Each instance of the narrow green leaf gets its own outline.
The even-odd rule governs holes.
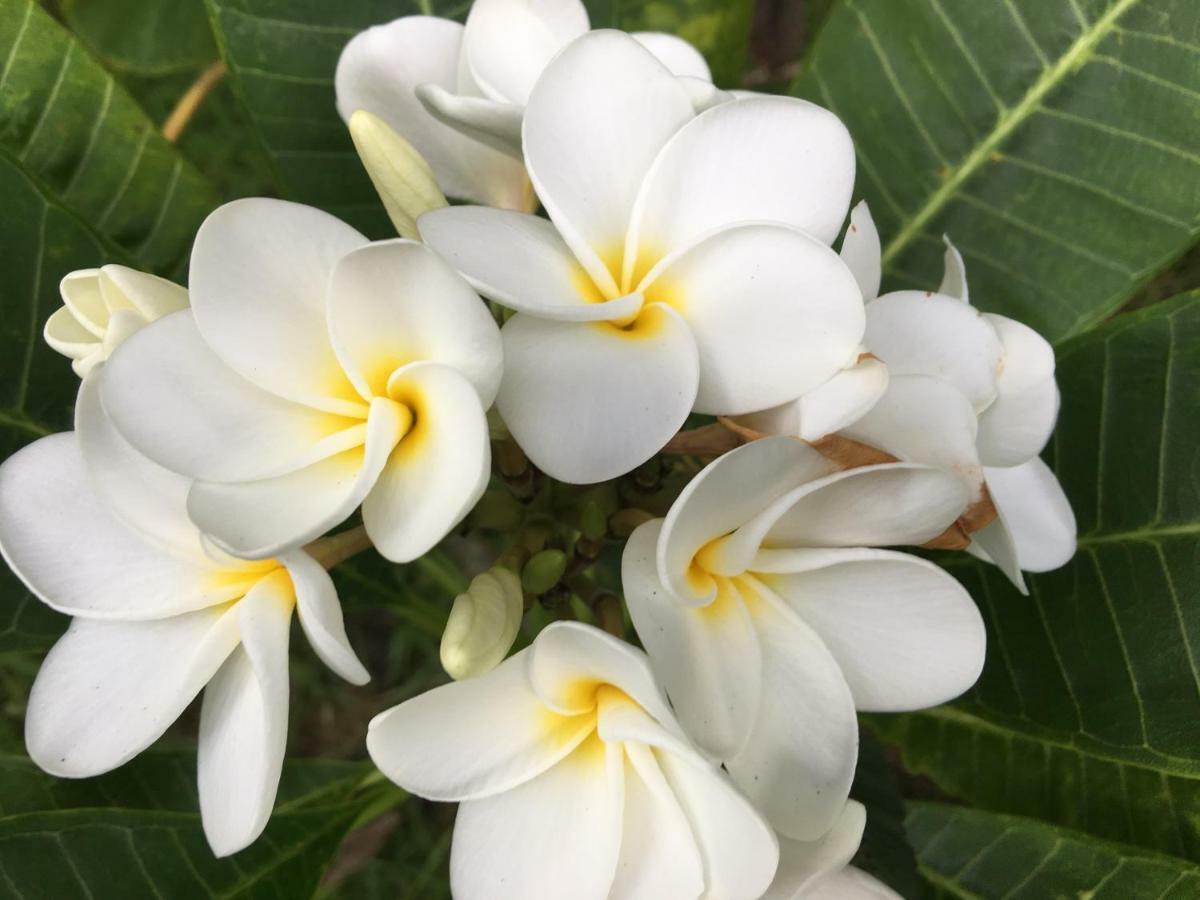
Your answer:
[[[1005,898],[1009,900],[1144,900],[1184,900],[1200,895],[1200,869],[1190,863],[1095,839],[1079,833],[1027,819],[938,804],[922,803],[912,804],[906,823],[923,875],[943,898]]]
[[[857,142],[860,191],[869,200],[883,237],[885,270],[891,285],[936,287],[940,276],[943,233],[955,241],[969,265],[973,300],[985,309],[1013,315],[1055,340],[1085,331],[1117,310],[1141,285],[1184,252],[1200,235],[1200,5],[1191,0],[1011,0],[971,3],[958,0],[843,0],[825,24],[794,90],[840,114]]]
[[[1061,349],[1058,373],[1064,404],[1052,447],[1055,467],[1078,517],[1080,536],[1077,557],[1061,570],[1029,578],[1031,596],[1022,598],[995,569],[961,557],[945,560],[979,604],[988,626],[988,661],[976,689],[955,705],[906,716],[872,718],[878,733],[901,748],[905,765],[973,804],[1049,820],[1109,838],[1200,861],[1200,575],[1200,390],[1200,291],[1116,319]]]
[[[216,50],[202,0],[62,0],[61,9],[63,17],[76,36],[111,69],[143,75],[160,75],[191,70],[216,58]]]

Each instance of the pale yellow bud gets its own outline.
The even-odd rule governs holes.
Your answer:
[[[466,592],[456,597],[443,634],[440,651],[442,666],[455,681],[477,676],[492,670],[504,659],[516,638],[523,615],[523,593],[519,577],[507,568],[496,566],[473,578]]]
[[[360,157],[398,233],[405,238],[419,240],[416,219],[425,212],[447,206],[447,201],[440,189],[429,165],[413,146],[378,117],[367,111],[359,109],[349,119],[349,130]]]

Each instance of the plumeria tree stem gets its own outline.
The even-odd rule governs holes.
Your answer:
[[[371,542],[364,526],[360,525],[352,529],[319,539],[306,547],[307,552],[327,570],[371,547]]]
[[[163,137],[168,141],[173,143],[177,141],[210,92],[221,82],[227,73],[227,67],[223,61],[217,59],[205,69],[181,97],[169,115],[162,128]]]

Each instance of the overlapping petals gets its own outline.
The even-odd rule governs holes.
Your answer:
[[[530,646],[485,675],[441,687],[375,717],[368,732],[368,750],[383,773],[409,791],[432,799],[460,801],[451,859],[451,888],[460,899],[671,896],[753,898],[762,895],[775,875],[779,846],[768,825],[717,769],[697,752],[680,730],[641,652],[587,625],[560,623],[546,628]]]
[[[957,582],[937,567],[905,554],[866,548],[870,545],[924,543],[954,522],[968,503],[968,490],[956,476],[932,467],[896,463],[838,472],[820,453],[791,438],[775,437],[753,442],[719,458],[691,481],[665,520],[641,525],[626,546],[622,574],[630,615],[654,667],[690,735],[725,764],[733,778],[785,837],[812,842],[828,832],[841,812],[853,771],[857,733],[855,709],[898,711],[934,705],[958,695],[975,681],[983,664],[984,630],[977,609]]]

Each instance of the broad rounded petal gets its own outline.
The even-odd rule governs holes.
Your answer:
[[[363,501],[363,523],[376,549],[389,560],[406,563],[426,553],[465,517],[485,491],[490,474],[490,447],[486,414],[472,385],[454,369],[433,363],[414,363],[397,370],[388,383],[388,394],[411,413],[412,427],[396,447]]]
[[[383,471],[394,448],[410,427],[412,416],[408,410],[386,397],[373,400],[363,443],[287,474],[261,480],[230,483],[195,481],[188,495],[188,513],[193,522],[224,551],[246,559],[263,559],[300,546],[316,538],[348,517],[366,498]]]
[[[839,871],[832,873],[814,884],[805,895],[806,900],[903,900],[902,896],[868,873],[853,866],[846,866]]]
[[[1012,468],[985,468],[984,472],[992,498],[1011,535],[1020,569],[1032,572],[1044,572],[1059,568],[1071,559],[1076,549],[1077,527],[1073,511],[1053,471],[1038,457]]]
[[[835,466],[815,450],[793,439],[780,437],[754,441],[721,456],[692,479],[674,503],[663,524],[657,552],[658,577],[679,599],[694,605],[705,605],[717,595],[717,585],[693,564],[696,554],[709,543],[733,531],[759,515],[763,509],[799,486],[828,475],[835,470]]]
[[[638,287],[649,302],[660,301],[674,306],[686,320],[696,340],[700,358],[700,383],[695,410],[711,414],[739,414],[785,402],[821,384],[856,357],[866,321],[860,293],[849,270],[833,250],[801,232],[774,223],[737,225],[708,236],[654,269]]]
[[[414,241],[396,240],[372,244],[347,254],[335,266],[329,286],[329,329],[333,347],[348,376],[364,399],[386,396],[389,376],[402,365],[421,360],[438,363],[454,368],[474,386],[484,407],[492,405],[503,369],[499,331],[488,309],[475,292],[431,249]]]
[[[752,570],[814,630],[838,662],[860,712],[900,712],[931,707],[957,697],[975,683],[983,666],[986,640],[984,625],[974,602],[958,581],[938,566],[907,554],[871,549],[840,549],[832,550],[767,550],[759,553]]]
[[[713,758],[727,758],[738,751],[750,733],[761,697],[761,662],[756,633],[742,602],[728,589],[707,606],[699,608],[684,605],[660,582],[655,555],[663,522],[655,521],[643,524],[629,537],[622,560],[622,585],[631,620],[659,680],[665,688],[675,710],[693,740]]]
[[[215,855],[222,858],[250,845],[266,826],[274,804],[286,746],[289,696],[288,645],[292,595],[285,575],[262,580],[236,607],[243,644],[230,655],[205,691],[201,711],[198,746],[198,789],[204,833]]]
[[[738,579],[758,628],[763,657],[763,695],[772,701],[760,704],[757,721],[742,752],[724,762],[735,783],[783,836],[801,840],[816,840],[833,825],[847,798],[857,759],[858,732],[853,697],[837,662],[818,636],[767,589],[746,578]]]
[[[937,293],[955,298],[969,304],[969,293],[965,265],[960,253],[947,237],[943,236],[946,247],[944,254],[944,274]]]
[[[473,139],[517,160],[522,160],[521,130],[524,112],[523,106],[491,99],[458,94],[432,83],[424,83],[417,86],[415,93],[427,112],[439,122]]]
[[[637,256],[652,252],[663,254],[686,246],[708,231],[740,222],[765,220],[796,226],[829,246],[846,218],[854,176],[854,151],[847,129],[835,115],[819,106],[794,98],[756,96],[718,105],[699,115],[672,138],[655,160],[637,201],[628,246],[638,248]],[[627,266],[635,254],[627,250]]]
[[[225,577],[214,565],[170,554],[141,539],[117,521],[93,491],[74,432],[47,436],[17,452],[0,466],[0,550],[13,572],[45,603],[60,612],[91,618],[134,620],[159,618],[222,603],[241,595],[238,579]]]
[[[976,445],[978,420],[965,395],[951,383],[935,377],[915,375],[893,375],[884,393],[868,411],[844,429],[845,436],[886,451],[900,460],[939,467],[956,474],[968,489],[973,501],[980,496],[983,476]]]
[[[109,264],[100,269],[99,285],[102,294],[113,312],[120,308],[119,304],[131,306],[148,322],[189,307],[189,297],[187,289],[166,279],[121,265]]]
[[[635,315],[643,305],[640,295],[630,295],[607,301],[602,297],[551,222],[536,216],[491,208],[459,206],[430,212],[421,217],[418,224],[422,238],[439,253],[482,294],[514,310],[545,318],[567,321],[623,320]]]
[[[346,122],[357,109],[364,109],[379,117],[416,148],[431,166],[443,191],[452,197],[519,209],[527,205],[528,184],[520,162],[443,124],[427,112],[414,90],[426,82],[457,93],[462,26],[447,19],[425,16],[409,16],[360,32],[342,49],[335,75],[338,111]]]
[[[326,323],[326,290],[335,264],[343,256],[368,242],[366,238],[336,218],[317,209],[277,199],[249,198],[230,202],[210,214],[197,233],[190,262],[189,283],[196,324],[207,343],[226,364],[253,383],[281,397],[345,413],[344,405],[358,401],[330,345]]]
[[[1038,455],[1048,440],[1056,421],[1059,407],[1059,394],[1054,378],[1054,352],[1050,344],[1035,331],[1020,323],[1003,316],[989,314],[984,317],[992,324],[1004,348],[1003,364],[997,379],[996,401],[980,415],[978,442],[980,457],[985,465],[999,467],[1019,465]]]
[[[594,739],[577,748],[571,756],[534,779],[501,794],[461,804],[456,819],[450,866],[452,894],[462,900],[601,900],[607,897],[616,872],[622,832],[623,754],[618,746],[608,748]]]
[[[624,806],[621,848],[615,879],[609,896],[632,900],[657,900],[664,897],[699,898],[705,889],[703,862],[688,819],[665,778],[653,751],[643,745],[630,743],[625,746],[627,756],[624,781]]]
[[[557,52],[589,29],[588,11],[580,0],[476,0],[467,18],[463,40],[464,52],[473,77],[485,94],[493,99],[521,105],[526,103],[537,79]]]
[[[859,848],[865,827],[867,814],[862,804],[854,800],[848,800],[837,820],[829,831],[818,840],[810,842],[796,841],[785,839],[780,841],[780,863],[774,880],[762,900],[794,900],[810,897],[809,891],[825,879],[843,869],[853,857]]]
[[[851,211],[849,224],[841,246],[840,255],[853,274],[861,292],[864,301],[871,301],[878,296],[881,279],[881,245],[878,231],[865,200],[859,202]]]
[[[567,717],[551,713],[534,692],[528,680],[528,650],[510,657],[488,673],[463,681],[452,682],[422,694],[374,717],[369,726],[366,742],[371,759],[390,780],[418,796],[439,801],[464,801],[508,791],[536,777],[571,753],[595,729],[594,715]]]
[[[739,92],[730,92],[719,89],[708,79],[688,76],[677,76],[678,81],[688,94],[692,103],[694,111],[698,114],[717,105],[732,101]]]
[[[530,176],[543,205],[582,264],[606,293],[616,294],[621,277],[621,259],[635,199],[654,158],[673,133],[693,117],[691,98],[668,69],[634,39],[620,32],[602,30],[576,40],[550,63],[530,96],[523,127],[523,143]]]
[[[660,303],[645,308],[632,328],[625,330],[606,323],[558,322],[517,314],[503,328],[505,371],[497,403],[501,416],[524,451],[538,467],[557,480],[580,484],[599,482],[622,475],[649,459],[678,431],[692,408],[699,378],[697,351],[689,329],[678,314]]]
[[[43,663],[31,692],[25,723],[26,748],[34,762],[47,772],[62,777],[91,777],[117,768],[154,743],[191,702],[238,644],[239,636],[236,611],[212,608],[148,622],[107,622],[76,618]]]
[[[766,890],[776,870],[779,858],[779,846],[775,835],[763,817],[721,771],[694,757],[687,758],[671,754],[658,754],[661,768],[690,822],[705,865],[706,898],[729,898],[733,900],[755,900]]]
[[[858,421],[877,404],[888,388],[890,374],[885,364],[874,356],[866,355],[852,366],[840,371],[823,384],[808,392],[797,400],[798,432],[801,439],[815,441],[827,435],[840,431]]]
[[[195,479],[230,480],[265,477],[290,471],[322,456],[321,441],[340,430],[362,423],[293,403],[260,389],[228,368],[204,342],[189,312],[180,312],[156,322],[127,340],[105,365],[101,387],[102,405],[121,433],[136,449],[164,467]]]
[[[630,35],[647,49],[676,76],[699,79],[711,82],[711,72],[702,54],[687,41],[674,35],[658,32],[635,32]]]
[[[866,347],[886,363],[892,375],[925,375],[941,378],[961,390],[976,411],[986,408],[996,396],[996,380],[1004,350],[994,328],[978,311],[950,296],[916,291],[902,291],[885,295],[867,304]]]
[[[280,561],[285,565],[293,583],[299,620],[306,637],[320,659],[331,669],[351,684],[359,685],[366,684],[371,677],[351,646],[346,634],[341,605],[333,581],[322,565],[302,550],[283,555]]]

